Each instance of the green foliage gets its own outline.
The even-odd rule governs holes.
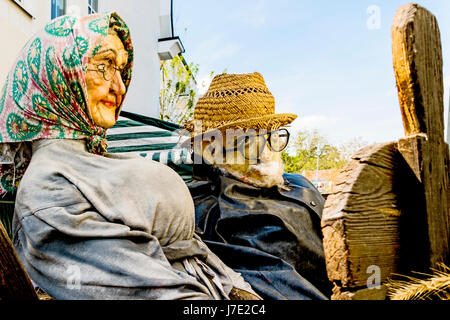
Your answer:
[[[322,135],[316,130],[311,131],[303,130],[297,133],[287,150],[282,153],[282,158],[285,164],[285,171],[289,173],[301,173],[304,171],[312,171],[317,170],[317,161],[319,157],[319,170],[337,169],[341,169],[350,161],[352,154],[368,144],[360,138],[358,138],[338,146],[333,145]]]
[[[169,121],[173,123],[181,124],[192,119],[197,96],[197,91],[195,79],[198,73],[198,65],[191,64],[187,65],[183,57],[180,55],[171,60],[167,60],[161,63],[161,79],[160,102],[160,113],[159,118],[162,120]]]

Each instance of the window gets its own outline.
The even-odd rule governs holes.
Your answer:
[[[98,0],[88,0],[88,14],[90,14],[97,13],[98,11]]]
[[[66,0],[51,0],[51,19],[54,19],[58,17],[66,14]]]

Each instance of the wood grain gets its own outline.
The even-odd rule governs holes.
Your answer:
[[[382,285],[378,288],[369,289],[367,288],[356,290],[344,290],[337,286],[333,288],[332,300],[386,300],[387,294],[387,289],[386,285]]]
[[[400,8],[397,12],[392,26],[393,54],[393,60],[399,98],[406,138],[399,140],[399,150],[418,178],[423,184],[425,196],[427,217],[429,249],[429,259],[432,267],[437,267],[440,262],[449,262],[450,223],[449,188],[449,175],[447,165],[450,151],[444,141],[444,121],[442,51],[439,28],[436,18],[426,9],[416,4],[408,4]]]
[[[327,270],[330,280],[345,288],[366,286],[370,274],[367,273],[368,268],[373,265],[379,266],[381,270],[381,281],[385,281],[391,273],[397,271],[399,252],[399,229],[401,210],[398,205],[396,195],[394,191],[394,171],[398,154],[395,141],[392,143],[380,144],[368,147],[355,154],[351,162],[343,169],[336,182],[335,191],[326,201],[322,219],[322,228],[324,236],[324,246],[327,265]]]
[[[17,255],[2,223],[0,221],[0,300],[38,300],[35,290]]]
[[[395,142],[370,146],[356,153],[337,178],[335,192],[327,197],[322,220],[325,254],[329,279],[334,282],[333,299],[355,300],[364,299],[384,299],[385,291],[373,291],[368,289],[369,267],[377,266],[380,271],[380,282],[382,286],[397,273],[406,275],[412,272],[426,272],[443,261],[448,263],[450,235],[449,149],[444,140],[442,53],[439,29],[436,19],[430,12],[416,4],[407,4],[397,11],[392,28],[394,68],[406,137]]]
[[[374,266],[379,268],[380,274],[379,281],[383,286],[394,273],[407,274],[412,269],[416,271],[425,271],[428,266],[426,255],[428,251],[427,242],[425,202],[424,198],[423,187],[397,149],[397,142],[392,142],[370,146],[356,153],[349,164],[343,169],[337,179],[335,190],[326,201],[322,219],[322,229],[324,236],[324,246],[327,270],[330,281],[335,283],[334,299],[370,297],[383,300],[383,291],[367,291],[369,278],[373,275],[369,269]]]

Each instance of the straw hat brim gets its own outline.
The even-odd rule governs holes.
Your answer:
[[[203,135],[204,137],[213,136],[215,133],[220,132],[224,133],[226,130],[231,129],[237,130],[240,129],[244,130],[249,129],[253,129],[258,130],[263,129],[272,130],[276,130],[293,122],[297,117],[297,115],[288,113],[282,114],[274,114],[237,121],[232,122],[219,125],[220,126],[203,129],[201,133],[196,132],[192,131],[193,123],[195,121],[192,121],[186,126],[191,128],[191,130],[187,129],[190,133],[190,139],[187,141],[191,141],[197,137]]]

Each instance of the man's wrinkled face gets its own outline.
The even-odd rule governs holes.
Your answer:
[[[222,140],[211,139],[212,141],[204,144],[203,156],[205,160],[214,165],[225,170],[232,175],[244,182],[259,187],[264,187],[283,186],[284,182],[283,176],[284,170],[284,165],[281,158],[281,152],[275,152],[272,150],[277,150],[277,145],[279,142],[275,139],[271,139],[270,145],[266,135],[260,135],[255,138],[248,138],[248,136],[253,136],[253,133],[247,134],[246,138],[232,137],[228,135],[228,139],[224,137]],[[221,148],[221,141],[224,141],[224,148]]]
[[[88,96],[88,108],[92,119],[95,124],[106,129],[113,127],[117,120],[119,108],[121,106],[123,98],[126,92],[126,88],[121,77],[121,72],[128,62],[128,55],[120,38],[116,35],[108,34],[101,47],[95,55],[89,61],[87,71],[85,76]]]

